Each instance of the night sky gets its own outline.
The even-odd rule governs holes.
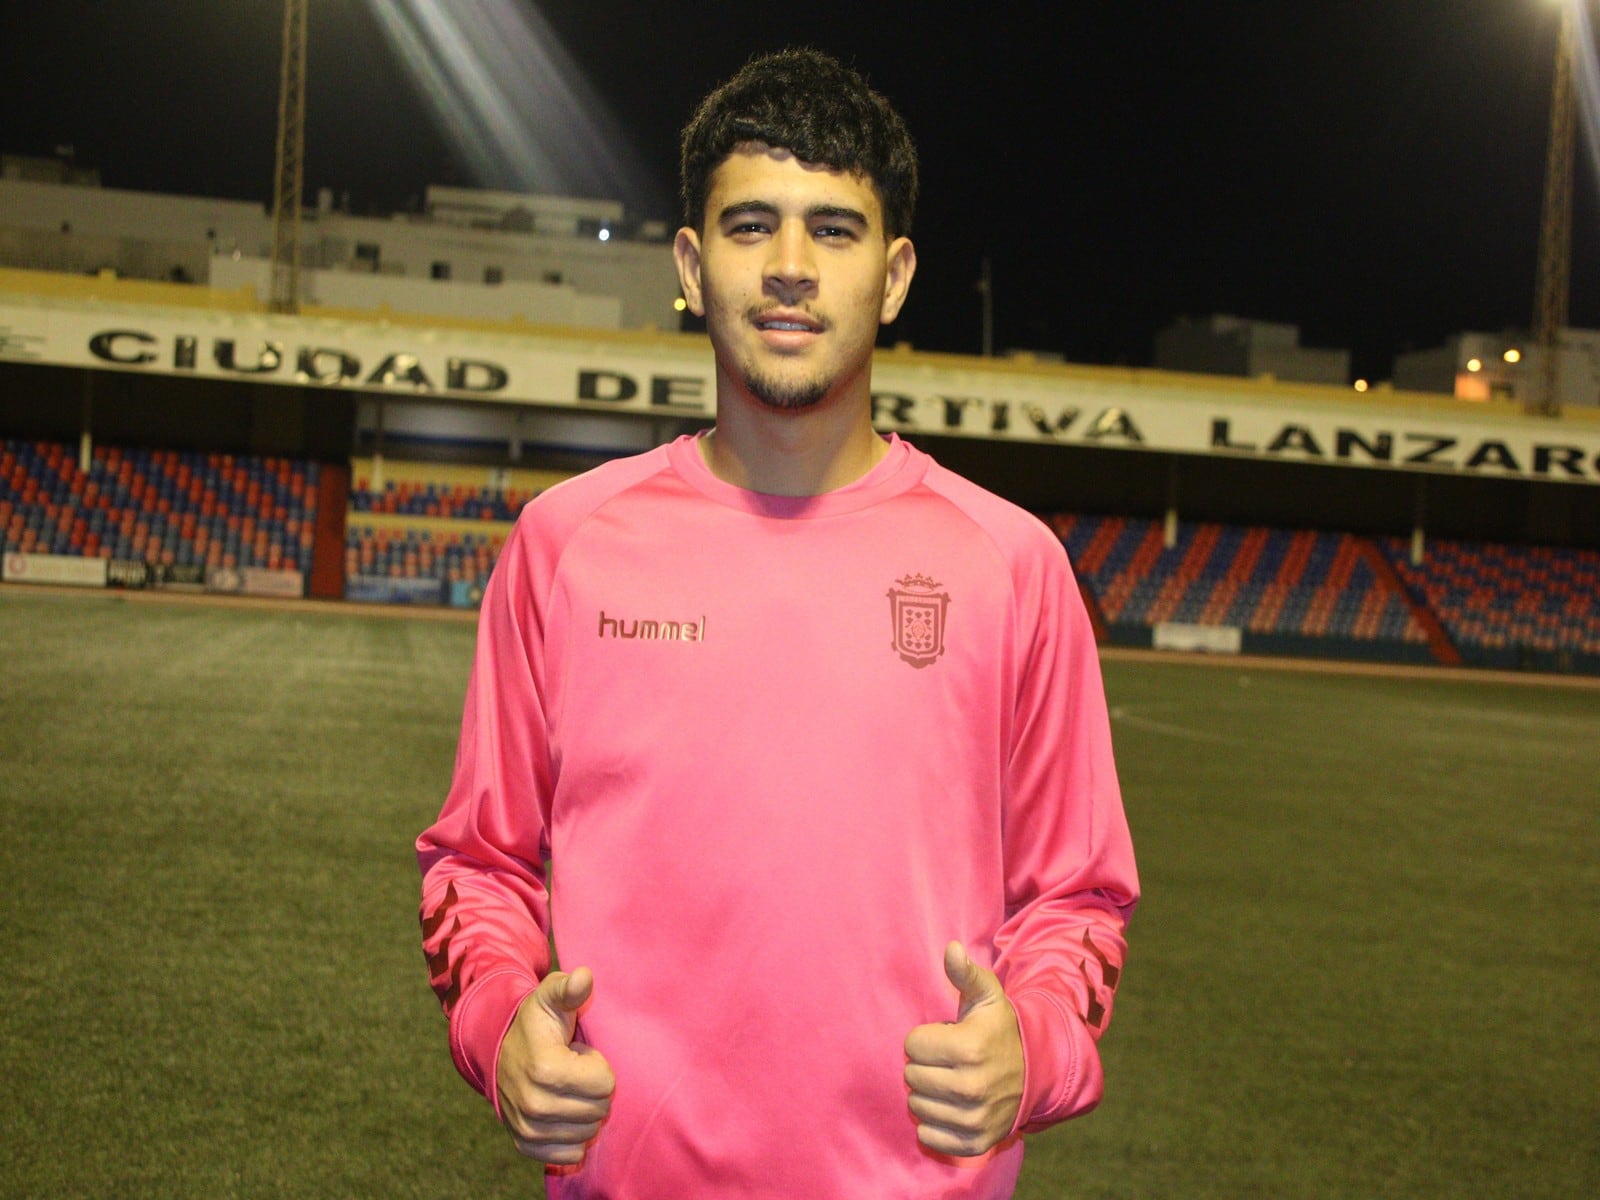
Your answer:
[[[1531,318],[1557,13],[1547,0],[1355,0],[1339,3],[1081,4],[1041,17],[1032,5],[851,4],[790,6],[546,0],[536,8],[609,111],[637,170],[620,197],[633,213],[676,221],[676,133],[700,96],[756,51],[810,43],[852,62],[904,112],[923,157],[923,199],[914,233],[921,264],[909,307],[887,339],[969,354],[981,349],[980,264],[992,260],[996,349],[1030,348],[1093,364],[1148,364],[1155,332],[1181,314],[1227,313],[1300,325],[1305,344],[1350,348],[1357,375],[1386,379],[1396,351],[1437,345],[1454,330],[1526,328]],[[5,0],[0,5],[0,151],[45,155],[66,144],[111,187],[270,201],[282,11],[280,0]],[[374,9],[406,0],[311,0],[306,186],[347,192],[356,212],[413,206],[429,181],[504,186],[505,179],[475,178],[381,30]],[[1580,134],[1572,275],[1572,324],[1600,326],[1600,207]]]

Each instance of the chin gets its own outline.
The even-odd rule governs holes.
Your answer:
[[[826,398],[830,390],[828,383],[813,380],[779,381],[757,376],[747,376],[744,382],[746,391],[764,407],[772,410],[788,412],[800,412],[816,407]]]

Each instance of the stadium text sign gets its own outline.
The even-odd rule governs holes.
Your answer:
[[[1499,437],[1463,437],[1458,433],[1430,432],[1415,428],[1395,429],[1373,424],[1355,428],[1299,422],[1261,423],[1251,436],[1236,431],[1234,418],[1213,418],[1210,445],[1214,450],[1311,462],[1439,468],[1471,472],[1495,471],[1506,474],[1575,480],[1600,477],[1600,454],[1585,446],[1568,442]]]
[[[167,345],[148,332],[130,329],[111,329],[98,332],[89,338],[89,353],[104,364],[119,366],[148,366],[165,362],[174,373],[203,373],[257,377],[282,376],[284,382],[329,386],[356,385],[376,388],[399,387],[412,392],[496,393],[505,390],[510,376],[499,364],[449,355],[431,364],[421,356],[404,350],[391,351],[371,365],[344,347],[320,345],[287,346],[281,341],[262,339],[246,343],[235,337],[215,337],[206,344],[203,369],[200,337],[180,333]]]
[[[873,422],[885,431],[1431,472],[1600,485],[1600,420],[1535,418],[1508,408],[1399,395],[1362,399],[1333,388],[1278,388],[1246,380],[905,354],[881,352],[874,369]],[[80,367],[354,390],[377,395],[711,419],[714,414],[714,373],[703,338],[547,331],[512,334],[361,321],[132,306],[112,315],[87,303],[24,306],[0,300],[0,359]]]

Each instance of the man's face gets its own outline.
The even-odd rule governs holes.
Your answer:
[[[893,321],[904,301],[915,266],[914,251],[908,238],[885,239],[881,204],[871,183],[862,177],[804,163],[788,152],[752,143],[737,149],[716,168],[711,179],[703,231],[680,229],[674,251],[688,308],[706,319],[721,379],[770,409],[804,410],[831,398],[846,397],[865,402],[870,392],[870,363],[878,326]]]

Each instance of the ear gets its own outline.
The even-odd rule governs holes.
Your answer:
[[[673,251],[681,287],[688,309],[697,317],[704,317],[705,309],[700,279],[701,259],[701,247],[699,234],[688,226],[679,229],[674,242]]]
[[[883,301],[880,313],[880,323],[887,325],[895,320],[908,295],[910,285],[916,269],[916,256],[913,244],[908,237],[899,237],[890,242],[886,249],[886,280]]]

